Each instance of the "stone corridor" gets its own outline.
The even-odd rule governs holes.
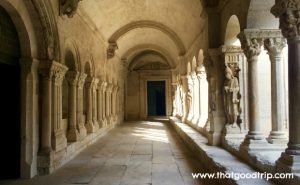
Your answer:
[[[137,122],[127,122],[114,129],[100,139],[94,144],[83,151],[76,157],[60,169],[48,176],[37,176],[32,179],[26,180],[25,179],[13,181],[0,181],[0,184],[7,185],[63,185],[78,184],[101,185],[191,185],[214,184],[214,182],[202,181],[194,180],[191,175],[192,172],[203,172],[205,171],[196,159],[194,155],[189,151],[176,133],[172,129],[167,121],[139,121]]]

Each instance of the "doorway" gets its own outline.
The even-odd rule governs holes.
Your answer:
[[[147,102],[148,112],[148,116],[166,116],[166,104],[165,85],[165,81],[148,81],[147,84]]]
[[[21,126],[20,121],[20,90],[21,92],[20,83],[20,68],[19,64],[20,52],[20,45],[17,32],[14,24],[5,9],[0,6],[0,41],[1,45],[0,50],[0,75],[1,87],[0,94],[1,104],[0,109],[1,125],[0,144],[2,149],[4,149],[0,153],[0,161],[1,165],[0,170],[0,179],[11,179],[20,177],[20,148],[21,144],[20,129]]]

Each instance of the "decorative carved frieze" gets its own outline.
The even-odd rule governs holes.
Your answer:
[[[70,18],[71,18],[75,15],[78,8],[78,5],[80,1],[83,1],[81,0],[59,0],[60,2],[60,15],[66,15]]]

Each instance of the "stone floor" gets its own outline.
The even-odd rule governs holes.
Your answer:
[[[191,175],[192,172],[205,172],[205,170],[194,156],[186,147],[180,139],[168,125],[168,122],[158,121],[141,121],[137,122],[127,122],[111,131],[97,142],[82,152],[74,159],[51,175],[47,176],[38,176],[28,180],[0,181],[0,184],[11,185],[64,185],[79,184],[102,185],[197,185],[208,184],[212,185],[216,183],[210,180],[194,180]]]

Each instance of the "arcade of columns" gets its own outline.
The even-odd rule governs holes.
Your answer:
[[[66,153],[73,154],[71,152],[78,153],[77,149],[81,151],[90,140],[95,138],[103,133],[103,129],[106,129],[112,127],[120,121],[118,115],[120,111],[119,104],[119,86],[110,82],[102,81],[95,77],[89,76],[83,72],[75,71],[68,71],[68,68],[62,64],[54,61],[50,62],[44,62],[40,64],[40,70],[42,85],[42,113],[41,117],[42,121],[41,144],[41,148],[39,152],[38,162],[39,174],[48,174],[63,164],[68,159],[60,158]],[[65,77],[68,82],[68,121],[67,132],[63,132],[62,119],[62,82]],[[84,105],[86,109],[85,116],[83,109]],[[72,143],[79,144],[72,147]],[[84,94],[86,95],[85,102],[84,101]]]
[[[299,92],[300,86],[300,75],[299,71],[300,59],[300,20],[300,1],[288,0],[290,1],[278,1],[271,11],[275,16],[280,18],[280,30],[256,29],[245,29],[237,36],[241,43],[241,47],[235,46],[221,46],[220,48],[210,49],[206,52],[203,61],[199,62],[195,68],[188,66],[187,75],[178,75],[173,85],[174,97],[174,105],[173,114],[184,122],[194,127],[207,136],[209,144],[214,145],[222,144],[226,148],[230,145],[228,141],[240,140],[240,151],[238,155],[242,158],[247,160],[247,156],[256,152],[263,151],[278,151],[285,149],[281,156],[276,162],[276,170],[279,172],[287,172],[300,173],[300,104]],[[258,62],[262,47],[267,51],[271,65],[271,117],[272,123],[269,135],[266,139],[261,128],[263,124],[260,120],[260,107],[258,106],[260,101],[259,86],[259,75],[258,71],[259,67]],[[285,111],[285,101],[283,63],[283,50],[288,44],[288,71],[289,131],[287,135],[286,130],[284,123],[286,118]],[[202,93],[208,91],[208,107],[203,107],[207,95]],[[208,82],[208,89],[203,85]],[[207,82],[202,80],[206,78]],[[201,70],[205,67],[205,71]]]

